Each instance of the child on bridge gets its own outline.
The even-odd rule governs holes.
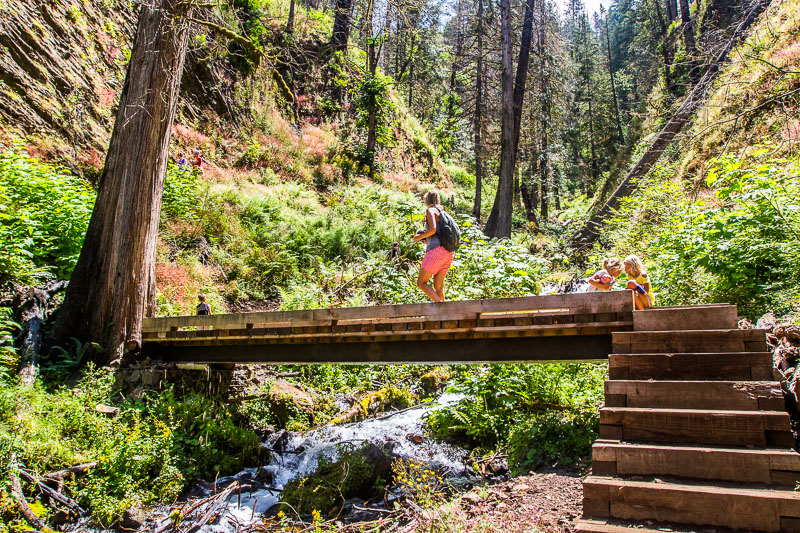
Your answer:
[[[630,255],[624,259],[623,263],[628,279],[626,288],[633,291],[635,307],[639,310],[649,309],[655,305],[655,299],[650,282],[645,268],[641,260],[636,255]]]
[[[603,269],[596,272],[586,281],[590,284],[589,292],[600,291],[610,291],[615,283],[616,279],[621,273],[623,269],[623,262],[617,257],[611,257],[604,260],[603,265]]]

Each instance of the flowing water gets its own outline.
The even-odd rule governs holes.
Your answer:
[[[202,528],[203,532],[222,532],[229,533],[260,520],[263,514],[280,500],[280,489],[294,478],[314,472],[321,457],[335,459],[338,445],[348,442],[358,445],[366,441],[381,446],[391,443],[393,456],[407,459],[412,458],[432,466],[446,478],[454,479],[463,477],[468,470],[465,462],[468,452],[461,448],[424,438],[418,443],[411,437],[424,435],[424,418],[430,411],[459,401],[463,396],[445,392],[435,401],[393,414],[352,424],[337,426],[327,426],[305,433],[290,436],[281,448],[293,453],[273,453],[271,462],[263,467],[271,476],[270,488],[234,494],[229,500],[220,520],[216,523]],[[217,486],[222,487],[235,480],[240,480],[244,484],[256,475],[256,469],[248,469],[236,475],[217,480]]]

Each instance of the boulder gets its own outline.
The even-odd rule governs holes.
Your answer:
[[[305,412],[309,415],[313,415],[313,410],[315,405],[315,401],[312,395],[298,388],[287,381],[279,379],[273,382],[268,394],[268,399],[271,411],[277,419],[278,423],[282,426],[292,417],[299,413]]]
[[[138,530],[144,524],[147,519],[147,512],[136,503],[125,511],[120,519],[120,525],[123,529],[132,530]]]
[[[431,396],[443,388],[450,378],[451,374],[448,368],[440,366],[420,377],[420,385],[423,391],[426,396]]]
[[[363,499],[368,499],[381,493],[382,489],[378,480],[388,481],[392,476],[391,459],[383,449],[375,444],[365,443],[361,448],[346,448],[335,461],[322,460],[316,471],[307,477],[295,479],[286,484],[281,496],[284,501],[302,514],[307,514],[316,509],[326,511],[334,508],[338,511],[347,499],[358,496]]]

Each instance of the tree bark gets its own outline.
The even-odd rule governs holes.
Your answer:
[[[667,16],[670,23],[677,19],[678,15],[677,0],[666,0],[666,4]],[[658,1],[660,0],[655,0]]]
[[[659,4],[659,0],[652,0],[655,9],[658,26],[660,30],[660,35],[662,46],[662,54],[664,62],[664,67],[665,83],[668,95],[672,93],[672,81],[671,70],[673,58],[669,40],[667,24],[664,18]]]
[[[480,224],[481,212],[482,173],[483,169],[482,150],[483,100],[483,0],[478,0],[477,25],[477,54],[476,77],[476,91],[474,125],[474,141],[475,175],[476,181],[475,200],[473,208],[473,215]]]
[[[94,209],[80,256],[74,271],[53,331],[53,342],[62,345],[72,336],[83,342],[96,342],[106,350],[103,354],[92,354],[96,362],[105,364],[119,359],[127,342],[140,342],[142,317],[153,314],[155,303],[155,252],[168,150],[189,33],[189,23],[194,4],[178,0],[150,0],[142,3],[138,29]]]
[[[532,34],[534,0],[527,0],[516,75],[512,85],[511,31],[510,0],[501,0],[502,80],[502,93],[503,109],[501,129],[501,156],[500,173],[495,201],[484,231],[488,236],[502,238],[510,236],[513,204],[514,177],[521,120],[521,114],[530,55],[530,46]]]
[[[289,11],[286,28],[286,33],[291,35],[293,32],[294,21],[295,15],[295,0],[290,0],[290,4]]]
[[[336,4],[333,29],[331,41],[334,51],[345,52],[349,38],[350,26],[350,21],[352,6],[352,0],[336,0]]]
[[[377,111],[376,107],[377,103],[374,93],[370,93],[368,100],[369,111],[368,122],[368,132],[366,149],[370,162],[370,177],[374,177],[374,161],[376,142]],[[374,40],[370,38],[367,51],[368,61],[368,75],[371,79],[375,79],[378,58]]]
[[[700,79],[700,73],[697,58],[697,53],[692,19],[690,13],[689,4],[688,0],[680,0],[680,5],[682,26],[687,55],[689,59],[689,75],[692,86],[696,86]]]
[[[611,85],[617,131],[618,136],[621,144],[624,144],[624,137],[620,117],[617,94],[614,74],[610,49],[610,36],[609,19],[607,15],[605,18],[605,34],[607,46],[607,55],[608,67]],[[601,7],[601,11],[603,11],[602,6]]]
[[[514,142],[513,138],[514,120],[511,38],[511,11],[510,0],[500,0],[502,68],[501,80],[502,100],[501,135],[501,152],[500,173],[496,195],[492,209],[484,231],[489,237],[504,238],[510,237],[511,232],[513,175],[514,163]]]
[[[658,160],[665,149],[690,119],[692,115],[705,100],[709,89],[716,78],[723,63],[732,49],[745,37],[747,30],[761,13],[769,4],[769,0],[759,0],[751,9],[726,46],[716,57],[700,81],[694,88],[678,110],[664,127],[653,142],[602,207],[593,215],[584,227],[570,239],[574,247],[583,248],[590,246],[597,238],[606,220],[619,205],[623,198],[635,191],[637,181],[646,175],[649,170]]]

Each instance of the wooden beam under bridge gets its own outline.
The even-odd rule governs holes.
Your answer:
[[[202,316],[167,317],[146,319],[143,325],[143,354],[152,359],[176,362],[211,363],[338,363],[361,364],[449,363],[576,361],[605,359],[610,351],[612,332],[633,330],[633,299],[630,291],[603,292],[435,303]]]
[[[546,362],[574,362],[607,359],[611,349],[611,333],[596,335],[544,336],[532,337],[435,340],[381,341],[336,343],[268,344],[255,342],[233,342],[211,346],[193,345],[176,345],[168,343],[146,343],[144,356],[169,362],[216,363],[239,363],[296,364],[327,363],[350,364],[448,364],[471,363]]]

